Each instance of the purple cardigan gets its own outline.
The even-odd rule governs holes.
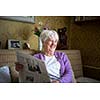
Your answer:
[[[66,54],[62,52],[55,52],[54,54],[57,60],[57,62],[58,60],[61,66],[60,71],[60,77],[62,78],[59,79],[60,83],[72,83],[73,82],[72,69],[70,62]],[[35,54],[34,57],[39,58],[37,59],[45,60],[45,57],[43,53],[37,53],[39,54]]]

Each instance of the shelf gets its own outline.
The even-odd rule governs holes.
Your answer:
[[[100,16],[75,16],[74,21],[77,22],[78,22],[91,21],[100,20]]]

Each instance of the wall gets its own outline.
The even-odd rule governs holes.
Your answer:
[[[69,25],[69,17],[63,16],[37,16],[36,19],[36,23],[41,22],[45,25],[46,24],[48,24],[49,28],[52,29],[56,29],[57,30],[59,28],[68,27]]]
[[[8,39],[17,39],[23,41],[25,41],[29,39],[30,37],[30,43],[33,43],[33,45],[37,50],[38,48],[38,43],[34,43],[37,41],[33,41],[34,38],[32,30],[34,30],[34,27],[39,25],[39,22],[42,22],[43,26],[47,24],[48,24],[49,28],[57,30],[58,28],[67,27],[68,31],[68,41],[65,42],[68,42],[68,48],[71,49],[77,49],[81,50],[82,56],[83,64],[97,66],[95,67],[100,67],[100,21],[85,22],[83,23],[78,24],[74,22],[74,17],[58,16],[35,16],[35,24],[24,23],[20,22],[4,20],[0,20],[0,40],[2,43],[2,48],[4,49],[6,47],[6,43]]]
[[[4,20],[0,20],[0,40],[2,44],[2,46],[3,50],[6,46],[6,43],[8,39],[14,39],[23,40],[27,40],[31,34],[31,29],[32,31],[33,25],[31,24],[25,23],[13,21]]]
[[[12,21],[4,20],[0,19],[0,40],[2,44],[2,47],[0,48],[5,49],[6,45],[8,39],[17,39],[23,41],[21,42],[27,41],[30,37],[30,39],[34,39],[34,38],[33,34],[32,29],[33,31],[35,26],[39,26],[39,22],[41,22],[43,26],[47,24],[48,24],[48,25],[50,29],[54,29],[57,30],[58,28],[67,27],[69,26],[68,17],[62,16],[35,16],[35,24],[32,24],[20,22]],[[37,41],[29,40],[31,44],[32,42],[34,47],[35,45],[35,49],[38,49],[37,43],[33,43]]]
[[[81,50],[82,57],[83,63],[83,64],[88,65],[90,65],[95,66],[100,68],[100,20],[94,21],[90,21],[78,23],[75,23],[73,17],[71,17],[70,20],[70,31],[69,36],[70,40],[69,38],[70,49],[77,49]]]
[[[35,26],[39,26],[40,21],[41,22],[43,26],[47,24],[48,25],[50,29],[54,29],[57,30],[59,28],[67,27],[68,31],[67,35],[68,37],[68,41],[65,42],[68,42],[68,48],[71,49],[77,49],[81,50],[82,58],[82,60],[83,64],[98,67],[100,68],[100,21],[96,21],[86,22],[78,24],[74,22],[74,17],[60,16],[35,16],[35,24],[33,24],[18,22],[5,20],[1,20],[0,18],[0,40],[2,44],[2,48],[3,50],[6,46],[6,43],[8,39],[17,39],[23,41],[23,42],[28,40],[29,38],[30,40],[30,42],[33,46],[33,48],[38,49],[38,42],[32,40],[34,39],[32,29],[33,31]]]

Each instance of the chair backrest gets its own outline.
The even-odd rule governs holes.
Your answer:
[[[15,69],[15,62],[17,62],[16,54],[16,50],[7,50],[5,49],[3,50],[4,49],[0,50],[0,67],[1,67],[6,65],[10,67],[12,78],[14,79],[19,76],[19,74]],[[36,51],[31,50],[19,50],[21,51],[28,54],[34,54],[32,53]]]
[[[81,57],[80,50],[59,50],[57,51],[61,51],[65,53],[66,53],[66,54],[68,57],[71,63],[72,67],[75,77],[75,78],[83,76],[82,62]]]
[[[72,67],[75,77],[76,78],[82,76],[83,76],[82,64],[80,50],[56,50],[58,51],[65,52],[69,58],[69,59],[71,63]],[[16,75],[18,78],[18,72],[16,71],[14,65],[15,67],[15,62],[17,61],[16,56],[16,50],[0,50],[0,66],[6,65],[10,66],[12,75],[13,76],[15,77]],[[37,52],[35,51],[31,50],[33,51],[29,50],[19,50],[21,51],[28,54],[33,54]]]

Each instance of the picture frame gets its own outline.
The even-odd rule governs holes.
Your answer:
[[[9,39],[8,42],[8,49],[22,49],[21,41],[12,39]]]
[[[24,22],[31,23],[35,23],[34,16],[0,16],[0,19],[10,20],[15,21]]]

